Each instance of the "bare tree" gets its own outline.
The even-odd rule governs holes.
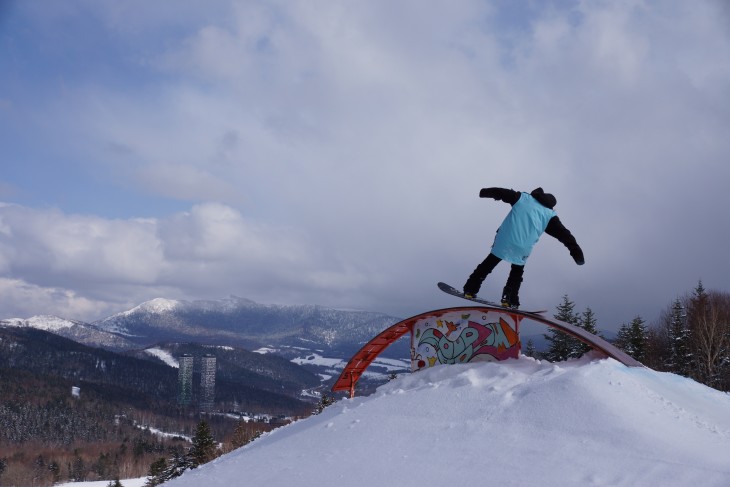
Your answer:
[[[726,293],[714,292],[706,292],[700,283],[689,300],[688,307],[688,323],[692,330],[692,347],[694,351],[696,367],[696,376],[699,381],[717,388],[723,388],[728,386],[725,375],[730,365],[730,295]]]

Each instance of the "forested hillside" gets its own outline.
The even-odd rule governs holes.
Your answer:
[[[200,416],[194,408],[181,408],[177,403],[177,370],[141,351],[126,355],[85,346],[48,332],[31,328],[0,327],[0,485],[32,485],[51,485],[53,481],[138,476],[146,474],[150,463],[187,443],[185,439],[152,434],[147,428],[190,436]],[[171,352],[210,353],[218,355],[221,372],[216,385],[216,409],[224,410],[233,403],[250,412],[292,416],[308,414],[313,406],[297,397],[305,387],[312,387],[319,382],[315,376],[279,357],[262,356],[241,350],[181,345],[171,345]],[[218,441],[228,441],[236,427],[236,420],[223,416],[212,416],[208,419]],[[249,370],[252,364],[243,358],[257,355],[256,370]]]

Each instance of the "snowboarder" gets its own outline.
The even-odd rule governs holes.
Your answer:
[[[518,309],[519,305],[519,293],[526,261],[541,235],[545,233],[555,238],[565,245],[578,265],[584,265],[584,255],[575,238],[562,223],[553,209],[557,202],[556,198],[539,187],[529,193],[493,187],[480,189],[479,197],[484,198],[491,198],[509,203],[512,208],[498,230],[490,253],[482,263],[477,266],[463,287],[464,294],[471,298],[477,295],[483,281],[502,259],[512,263],[508,279],[503,291],[501,302],[502,306]]]

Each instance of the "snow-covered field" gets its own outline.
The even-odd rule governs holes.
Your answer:
[[[61,484],[55,484],[55,487],[107,487],[111,481],[106,480],[104,481],[78,482],[65,483]],[[119,481],[125,487],[142,487],[146,483],[147,477],[135,479],[125,479]]]
[[[330,379],[334,376],[340,374],[347,364],[347,361],[339,358],[328,358],[316,352],[309,352],[291,360],[294,364],[316,366],[325,368],[325,371],[319,373],[320,379],[326,381]],[[402,372],[410,370],[410,360],[402,359],[390,359],[382,357],[377,357],[370,365],[368,369],[361,376],[376,380],[385,380],[391,372]],[[273,349],[267,349],[263,348],[256,351],[258,353],[266,353]]]
[[[443,366],[403,376],[380,387],[372,396],[340,400],[321,414],[276,430],[246,446],[166,484],[172,487],[265,485],[269,487],[303,485],[391,486],[408,487],[441,485],[550,486],[730,486],[730,396],[681,377],[641,368],[628,368],[611,359],[597,360],[586,359],[556,364],[524,358],[502,362]]]

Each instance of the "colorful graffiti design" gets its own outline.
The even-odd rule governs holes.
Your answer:
[[[431,323],[425,323],[414,328],[414,361],[411,366],[415,370],[440,364],[466,363],[478,360],[483,361],[501,360],[518,357],[519,351],[519,337],[517,331],[502,317],[495,317],[493,322],[486,322],[480,323],[471,319],[469,314],[454,317],[450,320],[445,317],[435,321],[435,326]]]

